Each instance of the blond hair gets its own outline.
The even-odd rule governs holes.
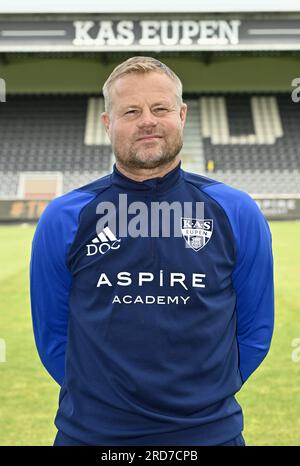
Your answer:
[[[116,80],[125,75],[133,73],[140,74],[152,72],[158,72],[166,74],[176,85],[176,96],[180,105],[182,102],[182,83],[178,76],[166,65],[158,60],[152,57],[135,56],[128,59],[117,66],[112,72],[105,82],[102,89],[104,98],[105,111],[110,112],[112,103],[111,98],[110,91],[113,84]]]

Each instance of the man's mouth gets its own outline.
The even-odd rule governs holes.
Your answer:
[[[137,141],[139,141],[144,140],[142,141],[148,140],[152,140],[159,139],[162,137],[158,135],[146,135],[142,137],[137,139]]]

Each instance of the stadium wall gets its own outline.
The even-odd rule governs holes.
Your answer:
[[[36,223],[49,202],[49,200],[14,200],[0,200],[0,223]],[[257,196],[254,197],[262,212],[268,220],[296,220],[300,219],[300,195],[288,196],[282,196],[271,196],[265,197]]]
[[[147,53],[156,56],[170,66],[182,79],[185,93],[257,91],[257,92],[290,91],[292,80],[299,75],[299,65],[300,57],[289,54],[255,56],[251,54],[226,55],[206,54],[206,56],[192,57],[186,54],[176,58],[171,58],[162,54]],[[129,54],[115,57],[111,52],[108,64],[104,64],[100,54],[91,58],[73,56],[69,58],[62,57],[42,58],[35,56],[9,54],[5,60],[0,61],[0,77],[4,79],[7,84],[7,94],[26,93],[99,93],[106,78],[117,64],[135,54]]]

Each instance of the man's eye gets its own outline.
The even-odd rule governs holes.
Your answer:
[[[132,114],[136,112],[136,110],[129,110],[125,113],[128,114]]]
[[[164,112],[168,110],[166,107],[158,107],[153,110],[156,112]]]

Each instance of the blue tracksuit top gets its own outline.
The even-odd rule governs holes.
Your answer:
[[[184,171],[180,164],[164,176],[139,182],[123,176],[114,165],[112,173],[55,199],[47,207],[39,220],[33,240],[30,273],[32,319],[36,344],[40,358],[49,373],[61,386],[55,426],[67,435],[90,445],[215,445],[232,439],[243,430],[243,413],[234,395],[262,361],[269,350],[273,329],[274,299],[271,236],[267,222],[256,204],[248,194],[211,179]],[[169,234],[164,234],[165,226],[149,217],[149,225],[154,225],[157,234],[121,235],[118,219],[126,214],[124,206],[120,206],[120,194],[132,208],[127,211],[127,223],[138,221],[133,202],[142,201],[149,209],[154,202],[192,206],[176,223],[175,214],[170,217],[174,225]],[[104,202],[116,207],[115,230],[110,224],[99,231],[99,222],[108,213],[101,210]],[[201,216],[196,209],[197,202],[203,209]],[[181,234],[174,234],[178,226]]]

